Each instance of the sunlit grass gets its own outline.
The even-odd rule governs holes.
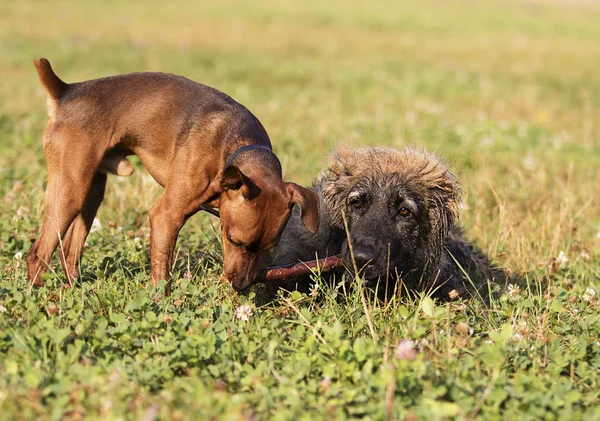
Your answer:
[[[399,419],[413,416],[431,418],[584,418],[584,412],[598,410],[598,289],[600,285],[600,156],[599,139],[600,105],[600,6],[589,1],[438,1],[410,2],[238,0],[225,2],[1,2],[0,7],[0,225],[0,409],[14,418],[140,417],[185,418],[276,416],[282,418],[363,416],[381,420],[389,411]],[[477,303],[432,304],[427,298],[394,300],[384,304],[322,283],[316,297],[293,295],[263,308],[254,295],[237,296],[222,281],[218,221],[204,214],[190,219],[180,235],[174,297],[156,304],[160,292],[148,287],[148,211],[162,190],[140,166],[129,179],[110,178],[106,198],[98,216],[103,228],[90,235],[82,266],[83,282],[71,291],[60,288],[64,279],[57,263],[44,288],[27,292],[23,257],[38,232],[42,213],[45,173],[41,136],[46,120],[45,97],[31,60],[45,56],[68,83],[119,73],[148,70],[176,73],[223,90],[252,110],[267,128],[288,180],[308,185],[325,166],[329,152],[338,145],[418,146],[439,154],[451,164],[465,192],[460,218],[466,234],[501,266],[523,274],[527,285],[487,307]],[[235,318],[241,304],[254,305],[249,322]],[[413,342],[416,360],[402,359],[411,352],[402,338]],[[373,323],[373,336],[365,312]]]

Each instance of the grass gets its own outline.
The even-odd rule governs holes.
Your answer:
[[[600,419],[600,320],[597,291],[600,287],[600,137],[599,8],[594,2],[427,0],[422,2],[281,0],[210,2],[5,2],[0,3],[0,190],[0,408],[4,419],[348,419]],[[179,237],[173,297],[155,303],[161,292],[149,286],[147,211],[161,191],[141,167],[128,179],[112,177],[98,218],[103,227],[89,236],[80,282],[73,289],[63,289],[64,277],[56,260],[43,288],[28,290],[23,258],[40,227],[45,177],[41,136],[45,123],[45,96],[30,61],[48,56],[61,78],[74,81],[145,69],[176,73],[221,89],[249,107],[268,129],[288,180],[308,184],[325,167],[328,153],[337,145],[415,145],[440,154],[452,165],[466,191],[460,220],[468,235],[500,265],[524,274],[528,284],[486,307],[473,303],[436,304],[426,297],[383,303],[319,283],[315,296],[284,295],[273,304],[260,306],[259,291],[237,296],[222,282],[218,222],[205,214],[190,219]],[[240,305],[251,305],[252,314],[246,323],[235,316]]]

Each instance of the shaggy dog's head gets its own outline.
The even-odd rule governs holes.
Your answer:
[[[322,186],[324,200],[331,215],[332,225],[343,229],[346,220],[355,262],[364,279],[370,282],[395,282],[399,277],[411,288],[417,288],[422,279],[435,279],[444,241],[457,218],[457,208],[460,198],[460,189],[456,178],[442,161],[433,155],[407,148],[402,151],[385,148],[344,148],[333,154],[327,171],[321,177],[318,183]],[[353,266],[353,260],[347,239],[341,249],[348,268]]]

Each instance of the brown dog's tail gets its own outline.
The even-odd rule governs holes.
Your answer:
[[[46,58],[40,58],[39,60],[35,60],[34,63],[40,80],[50,97],[57,99],[61,97],[66,91],[69,85],[60,79],[54,72],[49,62]]]

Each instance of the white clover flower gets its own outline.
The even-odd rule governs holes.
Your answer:
[[[518,333],[515,333],[511,336],[510,341],[513,342],[518,342],[522,339],[522,335]]]
[[[14,255],[14,259],[18,261],[20,261],[22,258],[23,254],[22,252],[18,252]]]
[[[142,249],[143,247],[143,243],[141,239],[142,238],[136,237],[135,236],[134,241],[135,245],[137,249]]]
[[[507,289],[507,294],[510,299],[514,299],[513,300],[517,298],[521,291],[521,290],[518,285],[510,284],[508,284]]]
[[[412,360],[416,358],[416,354],[414,342],[412,340],[404,339],[399,342],[396,346],[395,351],[395,357],[399,359],[406,360]]]
[[[253,306],[250,304],[244,304],[237,308],[236,313],[236,318],[245,322],[248,321],[253,314]]]
[[[468,306],[464,303],[458,303],[455,308],[457,312],[462,312],[466,311],[467,307]]]
[[[588,287],[584,293],[582,297],[583,300],[588,302],[593,300],[596,294],[596,292],[594,288]]]
[[[565,264],[569,261],[564,251],[560,251],[558,256],[556,259],[556,263],[560,265]]]
[[[580,255],[581,257],[584,261],[588,261],[590,260],[590,256],[588,252],[586,251],[582,251]]]
[[[20,206],[17,211],[17,215],[20,217],[27,215],[29,212],[29,208],[22,206]]]

